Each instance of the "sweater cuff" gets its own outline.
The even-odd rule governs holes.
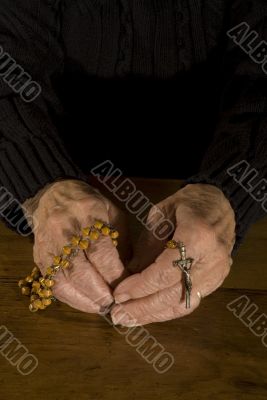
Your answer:
[[[47,137],[36,137],[22,138],[21,143],[9,141],[0,144],[0,215],[10,228],[18,230],[14,223],[14,220],[18,221],[20,217],[25,216],[20,206],[29,198],[35,196],[37,192],[48,184],[56,181],[60,179],[76,179],[88,182],[88,177],[72,162],[60,140],[46,136]],[[9,197],[14,201],[5,203],[5,201]]]
[[[240,247],[249,228],[253,223],[265,213],[260,204],[237,182],[224,169],[224,171],[209,173],[211,172],[203,171],[187,179],[184,185],[188,184],[201,183],[213,185],[221,189],[225,196],[229,201],[235,213],[236,223],[236,239],[233,253],[234,255],[239,247]]]

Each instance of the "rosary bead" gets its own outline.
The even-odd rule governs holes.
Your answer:
[[[46,274],[49,275],[53,275],[54,271],[54,270],[51,266],[46,269]]]
[[[52,280],[46,279],[45,282],[46,287],[51,288],[53,286],[54,286],[55,283],[54,280]]]
[[[119,232],[117,231],[112,231],[110,235],[111,238],[113,239],[117,239],[119,236]]]
[[[86,237],[89,235],[90,231],[90,227],[85,227],[87,228],[83,228],[82,231],[83,236],[87,236]]]
[[[63,249],[63,253],[66,255],[70,255],[72,250],[73,249],[69,246],[64,246]]]
[[[42,304],[45,306],[47,306],[51,305],[52,301],[50,298],[43,298],[42,300]]]
[[[36,308],[32,305],[34,304],[30,304],[29,306],[29,310],[32,312],[37,312],[38,310],[38,308]]]
[[[26,285],[26,281],[24,280],[19,280],[18,285],[20,288],[21,288]]]
[[[36,290],[36,294],[37,293],[39,297],[43,297],[43,290],[44,289],[40,288]]]
[[[36,289],[40,288],[40,282],[34,281],[32,284],[32,288]]]
[[[60,265],[62,268],[66,269],[70,266],[70,262],[66,259],[64,261],[63,259]]]
[[[100,221],[96,221],[94,225],[95,228],[100,230],[103,226],[104,224]]]
[[[71,241],[72,245],[77,246],[78,246],[78,245],[80,241],[80,237],[76,236],[74,236]]]
[[[108,226],[104,226],[101,230],[101,231],[104,236],[108,236],[110,232],[110,228]]]
[[[23,295],[28,296],[31,294],[31,291],[29,287],[25,287],[25,286],[21,288],[21,291]]]
[[[62,258],[59,256],[55,256],[53,260],[53,265],[57,266],[58,265],[60,264]]]
[[[167,248],[172,249],[173,249],[177,248],[177,242],[173,240],[171,240],[167,242]]]
[[[89,243],[88,240],[81,240],[79,244],[79,248],[83,250],[85,250],[89,247]]]
[[[35,299],[37,300],[34,300],[32,304],[33,304],[33,307],[39,309],[42,303],[43,302],[39,299]]]
[[[52,291],[49,289],[44,289],[42,292],[43,297],[48,298],[52,296]]]
[[[97,240],[99,238],[100,234],[99,232],[95,230],[96,231],[91,231],[89,235],[90,240]]]

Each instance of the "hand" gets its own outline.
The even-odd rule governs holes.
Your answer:
[[[108,200],[97,191],[82,181],[67,180],[54,183],[40,192],[35,199],[28,200],[24,205],[28,212],[33,212],[34,219],[38,223],[33,227],[35,240],[33,252],[35,262],[43,273],[50,264],[54,256],[60,254],[63,246],[70,242],[72,237],[80,234],[82,228],[91,226],[97,219],[110,224],[117,228],[121,235],[119,240],[125,243],[120,244],[125,250],[127,238],[124,215]],[[84,253],[80,252],[78,256],[74,258],[70,269],[59,271],[54,279],[56,283],[53,289],[53,295],[58,299],[75,308],[88,313],[99,312],[113,302],[112,288],[122,279],[127,276],[126,272],[120,259],[119,254],[109,237],[100,237],[96,242],[92,242],[90,249]]]
[[[216,290],[223,282],[230,270],[232,263],[231,253],[234,245],[235,237],[235,216],[230,204],[220,189],[210,185],[202,184],[188,185],[157,205],[168,218],[174,222],[176,227],[173,237],[174,241],[182,241],[186,246],[187,256],[194,259],[191,271],[191,276],[193,287],[191,295],[191,308],[186,310],[182,277],[182,272],[179,267],[174,268],[171,262],[181,258],[178,249],[165,249],[165,244],[156,239],[150,232],[144,231],[139,240],[135,256],[130,265],[133,270],[142,271],[127,278],[116,287],[114,294],[116,303],[122,303],[113,307],[111,314],[113,323],[128,326],[142,325],[150,323],[169,320],[187,315],[197,308],[200,302],[198,292],[204,297]],[[157,214],[153,208],[148,217],[148,223],[152,222]]]

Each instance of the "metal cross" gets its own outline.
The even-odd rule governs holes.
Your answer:
[[[190,274],[191,267],[194,260],[194,259],[190,258],[186,258],[186,252],[185,245],[181,242],[178,243],[178,248],[180,252],[181,258],[182,259],[173,261],[173,266],[176,267],[178,266],[181,270],[183,274],[186,296],[186,308],[190,308],[190,297],[192,289],[192,283],[191,279]]]

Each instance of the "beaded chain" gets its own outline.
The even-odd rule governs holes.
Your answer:
[[[100,221],[96,221],[93,226],[82,229],[82,235],[73,237],[70,244],[64,246],[60,255],[54,257],[52,265],[47,268],[45,274],[43,275],[38,267],[34,267],[30,275],[24,279],[19,281],[18,285],[21,289],[22,294],[30,297],[30,301],[29,310],[32,312],[36,312],[39,310],[43,310],[53,303],[51,302],[56,300],[53,296],[52,289],[55,283],[54,278],[57,273],[60,269],[68,269],[71,265],[71,260],[78,255],[79,251],[85,251],[90,247],[91,241],[95,241],[99,239],[101,235],[104,236],[109,236],[112,240],[114,246],[118,246],[118,240],[119,235],[118,231],[114,230],[111,226]]]

